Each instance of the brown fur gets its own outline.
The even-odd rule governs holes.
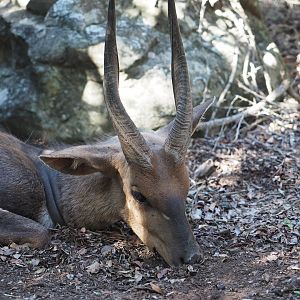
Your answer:
[[[38,150],[33,147],[25,145],[16,139],[3,133],[0,133],[0,204],[0,208],[36,221],[38,221],[37,217],[41,212],[45,204],[45,197],[43,187],[41,183],[33,161],[34,157],[37,159]]]
[[[92,146],[88,145],[72,147],[42,155],[41,158],[48,164],[62,173],[57,173],[56,182],[60,195],[58,203],[63,217],[68,225],[74,227],[84,227],[92,229],[100,229],[121,219],[128,223],[141,239],[151,248],[156,248],[169,264],[178,264],[189,259],[190,252],[199,252],[198,248],[185,216],[185,201],[189,186],[188,174],[185,165],[176,165],[171,157],[164,150],[164,137],[153,132],[143,134],[153,153],[153,169],[145,171],[136,165],[129,165],[122,152],[118,139],[114,137],[105,142],[100,142]],[[50,219],[46,204],[42,181],[39,177],[36,166],[40,164],[38,156],[43,151],[23,143],[8,134],[0,133],[0,173],[0,206],[2,219],[0,223],[0,244],[5,244],[12,241],[20,243],[30,243],[34,246],[40,246],[47,241],[46,234],[46,228],[50,224],[44,220]],[[136,201],[132,195],[133,187],[143,194],[148,200],[148,204],[142,204]],[[51,171],[46,165],[42,164],[41,168]]]
[[[0,236],[0,244],[9,244],[13,242],[21,244],[28,244],[36,248],[42,247],[49,242],[49,236],[46,228],[34,221],[25,217],[15,214],[5,210],[0,209],[0,229],[1,227]]]
[[[118,136],[97,144],[73,147],[49,153],[25,144],[6,134],[0,134],[0,244],[12,242],[29,243],[35,246],[42,246],[47,240],[46,228],[53,226],[55,222],[65,222],[70,226],[98,229],[122,219],[127,223],[146,245],[157,250],[170,265],[178,265],[185,262],[190,264],[200,257],[199,247],[189,226],[185,212],[185,202],[189,187],[189,179],[184,160],[191,134],[195,129],[199,120],[213,101],[208,101],[192,110],[192,103],[187,66],[177,20],[174,0],[168,0],[169,21],[171,29],[172,59],[172,76],[177,114],[173,122],[156,132],[148,132],[140,133],[125,111],[118,94],[118,60],[115,35],[115,0],[109,0],[108,24],[105,42],[104,61],[104,90],[106,104]],[[45,165],[38,159],[39,154]],[[46,164],[56,171],[51,170]]]

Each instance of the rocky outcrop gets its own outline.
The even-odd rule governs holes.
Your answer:
[[[96,137],[112,130],[104,103],[102,86],[104,41],[106,22],[107,1],[91,0],[28,1],[23,6],[14,1],[5,0],[0,3],[0,125],[21,137],[33,136],[70,141],[84,140]],[[172,93],[170,70],[170,51],[165,1],[159,1],[159,8],[155,7],[155,1],[130,0],[117,2],[118,16],[118,36],[117,40],[120,58],[120,92],[123,103],[131,117],[140,128],[156,128],[166,123],[174,114],[174,103]],[[199,34],[199,4],[190,1],[176,3],[190,71],[194,103],[200,103],[204,97],[219,96],[225,86],[231,72],[234,50],[239,49],[239,65],[236,72],[237,79],[243,71],[243,63],[249,51],[249,42],[241,20],[226,5],[220,9],[207,8],[201,34]],[[263,71],[269,72],[271,85],[276,86],[280,79],[280,73],[283,68],[274,48],[270,46],[271,42],[266,34],[260,34],[256,41],[261,61],[250,61],[255,66],[262,65],[257,84],[264,88]],[[260,32],[266,32],[258,18],[253,20],[253,30],[258,27]],[[271,57],[272,65],[264,66],[264,55]],[[228,98],[238,90],[237,84],[233,83]]]

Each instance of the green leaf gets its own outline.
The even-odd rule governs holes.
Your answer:
[[[291,230],[293,230],[294,226],[293,224],[289,219],[285,218],[283,222],[284,225],[289,226],[287,227]]]
[[[294,295],[295,294],[298,296],[300,296],[300,291],[294,291]]]

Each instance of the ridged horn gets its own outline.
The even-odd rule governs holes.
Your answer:
[[[109,0],[108,17],[105,42],[104,59],[104,93],[106,105],[114,127],[120,141],[123,152],[128,163],[133,163],[145,168],[151,167],[151,151],[144,138],[130,118],[121,102],[119,94],[119,65],[116,41],[116,25],[115,4],[115,0]]]
[[[192,131],[192,104],[191,93],[188,69],[183,46],[181,38],[180,31],[177,20],[176,9],[174,0],[168,0],[168,15],[170,31],[170,37],[172,53],[172,59],[171,66],[173,90],[176,107],[176,116],[172,127],[165,143],[165,151],[173,155],[177,163],[181,163],[184,161],[187,150],[189,144]]]

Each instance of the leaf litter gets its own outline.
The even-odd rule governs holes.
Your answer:
[[[203,250],[204,258],[200,263],[174,268],[167,266],[157,254],[150,252],[124,224],[118,223],[108,230],[101,232],[91,232],[84,228],[78,230],[65,228],[53,230],[52,242],[44,250],[34,250],[14,244],[0,248],[0,299],[146,299],[298,299],[300,295],[300,245],[300,126],[299,105],[286,96],[285,102],[280,106],[280,113],[248,131],[246,127],[243,133],[234,143],[235,132],[229,131],[220,139],[195,138],[188,152],[191,186],[187,201],[187,212],[194,233]],[[277,26],[276,20],[289,18],[290,24],[298,24],[297,12],[285,7],[276,11],[282,17],[275,19],[271,12],[267,18],[271,32],[275,34],[286,62],[291,64],[294,79],[294,90],[299,91],[300,81],[295,64],[297,53],[294,46],[290,48],[288,26]]]
[[[62,228],[54,230],[51,243],[45,250],[33,250],[13,244],[0,248],[0,290],[4,298],[34,299],[38,298],[61,299],[65,297],[80,298],[131,299],[149,298],[196,299],[200,295],[205,299],[227,297],[231,299],[285,299],[297,296],[300,289],[299,256],[300,206],[299,202],[300,188],[300,114],[290,111],[282,116],[278,128],[276,118],[248,132],[232,144],[230,132],[215,145],[216,139],[197,138],[193,140],[189,153],[190,163],[191,186],[187,202],[187,212],[195,235],[203,250],[204,260],[196,264],[174,268],[167,266],[157,254],[150,252],[124,224],[118,223],[108,230],[94,233],[86,229],[77,229]],[[195,174],[201,164],[213,160],[214,170],[201,178]],[[293,132],[293,147],[289,141]],[[283,106],[288,107],[289,99]]]

